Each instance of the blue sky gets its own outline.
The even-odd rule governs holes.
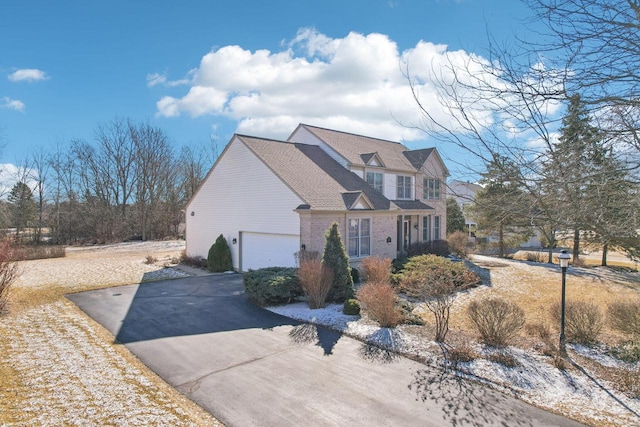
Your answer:
[[[151,123],[165,131],[176,146],[206,143],[213,134],[222,148],[234,132],[285,139],[299,122],[401,141],[413,148],[435,146],[435,142],[397,124],[397,117],[408,123],[417,116],[417,108],[408,99],[408,86],[398,71],[400,59],[411,57],[415,68],[436,63],[445,51],[483,54],[487,41],[487,29],[500,41],[512,41],[514,33],[523,31],[522,21],[531,13],[517,0],[376,0],[164,1],[27,1],[3,2],[0,8],[0,136],[4,148],[0,154],[0,164],[19,164],[35,150],[51,148],[77,138],[92,141],[95,127],[118,116]],[[462,155],[451,148],[438,146],[447,158]]]

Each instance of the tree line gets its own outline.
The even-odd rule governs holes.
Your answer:
[[[137,122],[130,119],[115,118],[97,126],[92,141],[76,139],[66,144],[58,144],[50,150],[41,149],[29,156],[19,167],[6,201],[0,204],[1,229],[12,231],[17,241],[41,242],[45,240],[58,244],[68,244],[88,242],[111,242],[132,239],[159,239],[179,236],[180,224],[184,222],[184,206],[194,193],[217,156],[217,150],[214,140],[209,145],[185,146],[177,151],[164,131],[145,122]]]
[[[448,114],[445,119],[432,112],[414,89],[414,96],[422,113],[421,129],[442,144],[458,146],[473,158],[464,166],[482,177],[483,190],[477,195],[474,214],[477,221],[498,234],[501,254],[505,252],[505,240],[523,231],[537,230],[551,251],[561,237],[573,241],[573,260],[578,261],[581,244],[597,245],[603,252],[603,265],[609,249],[621,249],[631,257],[638,257],[640,246],[638,233],[640,148],[640,67],[640,2],[625,0],[524,0],[532,9],[533,38],[516,39],[508,45],[495,43],[490,34],[487,52],[482,56],[472,56],[462,64],[454,54],[428,74],[435,85],[435,93]],[[407,66],[406,72],[410,82],[420,81]]]

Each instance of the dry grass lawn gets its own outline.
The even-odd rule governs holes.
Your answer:
[[[134,244],[88,249],[70,249],[66,258],[20,262],[22,273],[11,294],[10,312],[0,319],[0,352],[4,360],[0,367],[0,425],[30,426],[35,425],[131,425],[220,426],[219,422],[167,384],[144,365],[123,346],[113,342],[113,336],[64,297],[67,293],[166,278],[184,276],[181,271],[165,267],[178,257],[182,248],[182,242],[160,242],[153,244]],[[147,254],[159,260],[156,264],[145,264]]]
[[[550,311],[552,306],[561,300],[561,269],[556,265],[519,261],[503,260],[482,256],[472,256],[471,261],[477,266],[476,270],[481,276],[485,285],[463,293],[452,310],[451,326],[473,335],[474,329],[466,315],[467,306],[472,299],[488,296],[497,296],[516,303],[525,310],[527,324],[540,323],[549,325],[554,330],[558,330],[557,326],[552,324]],[[616,301],[640,301],[640,273],[604,267],[574,267],[570,266],[567,271],[566,286],[566,301],[584,301],[597,304],[605,314],[609,304]],[[600,339],[608,344],[614,344],[625,337],[606,326]]]

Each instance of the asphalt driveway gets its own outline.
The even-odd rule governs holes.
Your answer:
[[[241,275],[232,274],[186,278],[118,287],[72,294],[67,297],[113,334],[117,342],[123,344],[162,378],[229,426],[436,426],[449,425],[576,426],[580,424],[527,405],[520,401],[471,383],[457,381],[442,373],[405,358],[386,353],[328,329],[298,322],[252,305],[242,293]]]

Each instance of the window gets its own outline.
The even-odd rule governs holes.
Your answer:
[[[372,172],[366,172],[366,182],[376,190],[380,192],[381,193],[383,193],[383,175],[382,173]]]
[[[370,238],[370,219],[353,218],[348,220],[348,253],[350,257],[363,257],[371,255]]]
[[[439,240],[441,239],[440,232],[440,221],[441,217],[439,216],[434,216],[434,231],[433,229],[434,240]]]
[[[423,199],[432,200],[440,200],[440,179],[424,178]]]
[[[428,216],[424,216],[423,219],[423,238],[422,240],[426,242],[431,241],[431,217],[430,215]]]
[[[402,176],[398,175],[397,178],[397,199],[412,199],[411,176]]]

